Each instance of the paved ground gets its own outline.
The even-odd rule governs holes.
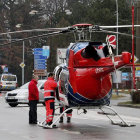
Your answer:
[[[122,127],[114,125],[111,125],[110,122],[106,116],[97,114],[98,110],[88,110],[88,113],[84,115],[85,114],[80,114],[82,110],[76,111],[78,110],[74,110],[73,113],[72,123],[68,124],[65,122],[62,124],[57,124],[59,128],[57,129],[44,129],[35,125],[29,125],[28,122],[28,112],[29,110],[28,105],[20,105],[14,108],[12,108],[7,104],[6,104],[4,99],[4,95],[3,94],[0,98],[0,139],[3,140],[37,140],[72,140],[86,140],[84,139],[91,140],[125,140],[123,139],[130,140],[138,140],[140,136],[139,129],[140,131],[140,110],[138,109],[122,107],[116,106],[117,102],[126,100],[130,97],[128,95],[127,97],[117,100],[111,100],[111,103],[113,106],[121,115],[126,121],[132,124],[136,124],[136,127]],[[45,119],[45,107],[42,105],[38,105],[38,120],[41,121]],[[114,117],[115,121],[118,121],[118,118]]]

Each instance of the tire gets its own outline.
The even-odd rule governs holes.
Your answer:
[[[19,104],[15,103],[10,103],[8,104],[12,107],[15,107]]]

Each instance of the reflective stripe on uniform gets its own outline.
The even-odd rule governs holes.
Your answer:
[[[44,92],[56,92],[53,90],[44,90]]]
[[[54,99],[56,97],[52,96],[48,96],[44,97],[44,99]]]
[[[67,117],[72,117],[72,114],[66,114]]]

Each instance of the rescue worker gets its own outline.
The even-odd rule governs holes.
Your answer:
[[[68,123],[72,122],[71,121],[72,115],[72,111],[74,110],[70,109],[72,110],[69,110],[66,112],[67,122]],[[59,123],[63,123],[63,117],[64,116],[60,117],[60,119]],[[63,113],[64,109],[64,107],[61,107],[60,109],[60,113]],[[67,109],[68,109],[67,105],[66,108]]]
[[[55,93],[57,89],[57,83],[54,79],[54,75],[53,73],[49,73],[48,78],[44,85],[44,97],[46,108],[46,125],[51,125],[53,121],[54,112],[55,108],[54,104],[55,98]]]
[[[68,123],[72,122],[71,121],[72,113],[73,110],[71,110],[73,109],[69,110],[66,112],[67,122]],[[63,91],[64,93],[63,88],[61,83],[61,79],[59,82],[59,93],[64,94]],[[69,108],[68,107],[67,105],[66,108],[62,107],[60,107],[60,114],[63,113],[64,110]],[[64,116],[60,117],[60,119],[59,123],[63,123],[63,117]],[[60,99],[59,98],[59,100],[60,100]]]
[[[28,92],[29,92],[28,96],[29,104],[29,124],[37,124],[37,105],[39,98],[39,92],[37,86],[37,82],[39,78],[37,75],[33,75],[33,77],[31,78],[33,78],[30,82],[28,88]]]

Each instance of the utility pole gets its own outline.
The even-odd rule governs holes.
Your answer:
[[[139,59],[139,61],[138,61],[140,64],[140,38],[136,38],[136,55]],[[140,0],[137,0],[137,22],[136,20],[138,26],[139,24],[140,26]],[[140,36],[140,28],[138,28],[140,27],[136,28],[136,36]]]
[[[117,26],[116,30],[117,34],[116,43],[116,55],[118,55],[118,0],[116,0],[116,24]],[[116,94],[118,95],[119,94],[118,91],[119,86],[118,88],[118,83],[116,83],[116,90],[117,90]]]
[[[132,68],[133,82],[133,89],[136,89],[136,85],[135,74],[135,70],[134,57],[134,52],[135,54],[134,50],[134,46],[135,48],[134,43],[134,1],[132,1]]]

